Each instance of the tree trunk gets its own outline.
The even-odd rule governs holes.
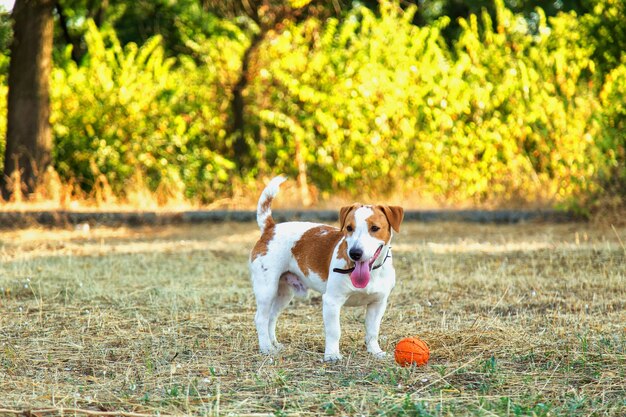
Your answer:
[[[81,39],[73,37],[70,32],[67,19],[63,5],[57,0],[55,4],[60,26],[62,31],[64,40],[68,45],[72,45],[71,55],[72,59],[76,64],[80,64],[80,62],[83,56],[85,51],[81,47]]]
[[[252,66],[253,60],[258,49],[269,34],[274,32],[274,36],[278,36],[286,26],[285,21],[288,20],[296,23],[301,19],[305,19],[316,6],[312,0],[303,0],[298,8],[292,8],[289,2],[268,2],[262,1],[251,4],[247,2],[241,3],[244,12],[256,22],[259,27],[259,31],[251,40],[250,44],[242,56],[242,63],[239,77],[233,88],[231,106],[232,116],[229,133],[233,136],[233,156],[240,172],[244,173],[246,166],[252,162],[251,150],[246,138],[246,89],[256,75]],[[269,15],[262,19],[259,14],[262,10]],[[257,130],[254,140],[258,143],[259,139]],[[203,5],[208,5],[207,0],[201,0]],[[269,16],[269,22],[261,22]],[[227,1],[222,3],[229,4]]]
[[[241,170],[249,158],[250,148],[246,141],[245,132],[246,123],[245,118],[245,99],[244,94],[250,80],[250,66],[253,56],[264,37],[266,33],[262,32],[252,38],[251,43],[245,51],[242,60],[242,64],[239,78],[232,91],[233,95],[231,105],[232,117],[231,134],[235,135],[233,145],[234,157],[239,169]]]
[[[55,4],[54,0],[17,0],[12,13],[14,36],[11,46],[11,56],[8,83],[9,87],[8,98],[7,131],[4,173],[1,183],[3,196],[7,201],[16,190],[20,196],[22,191],[31,195],[37,184],[38,175],[43,173],[51,161],[51,145],[52,141],[50,121],[49,80],[51,69],[51,62],[53,35],[53,9]],[[14,179],[21,179],[17,184]]]
[[[302,203],[306,207],[310,207],[312,203],[311,195],[308,187],[306,157],[307,151],[304,142],[304,131],[294,132],[295,148],[295,161],[297,166],[298,172],[297,180],[299,185]]]

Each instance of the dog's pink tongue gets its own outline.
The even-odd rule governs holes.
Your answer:
[[[355,288],[365,288],[369,282],[370,278],[369,262],[364,262],[356,261],[355,264],[355,268],[350,275],[350,278]]]

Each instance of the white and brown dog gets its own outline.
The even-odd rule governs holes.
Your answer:
[[[339,215],[340,228],[309,222],[288,222],[275,224],[271,214],[271,203],[284,179],[276,176],[267,186],[259,199],[257,211],[257,221],[262,233],[251,253],[249,265],[257,306],[255,320],[261,352],[267,354],[275,353],[283,347],[276,339],[276,325],[278,317],[295,295],[305,296],[309,287],[323,294],[323,317],[326,337],[324,360],[333,361],[342,359],[339,348],[340,330],[340,311],[342,306],[366,306],[365,324],[366,328],[365,343],[368,351],[377,357],[386,356],[378,344],[379,329],[389,295],[395,284],[395,272],[392,262],[390,242],[394,231],[398,232],[404,215],[403,208],[394,206],[372,206],[357,204],[341,208]]]

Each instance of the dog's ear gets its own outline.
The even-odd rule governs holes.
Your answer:
[[[383,212],[392,228],[397,232],[401,231],[400,230],[400,224],[402,223],[404,215],[404,211],[402,207],[396,206],[387,206],[381,205],[383,206],[378,206]]]
[[[340,209],[339,216],[340,230],[343,230],[345,226],[346,220],[349,214],[354,210],[355,210],[362,205],[356,203],[350,206],[345,206]]]

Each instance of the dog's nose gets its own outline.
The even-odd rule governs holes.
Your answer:
[[[349,254],[350,258],[354,261],[359,261],[363,255],[363,250],[359,248],[352,248],[351,250],[350,248]]]

